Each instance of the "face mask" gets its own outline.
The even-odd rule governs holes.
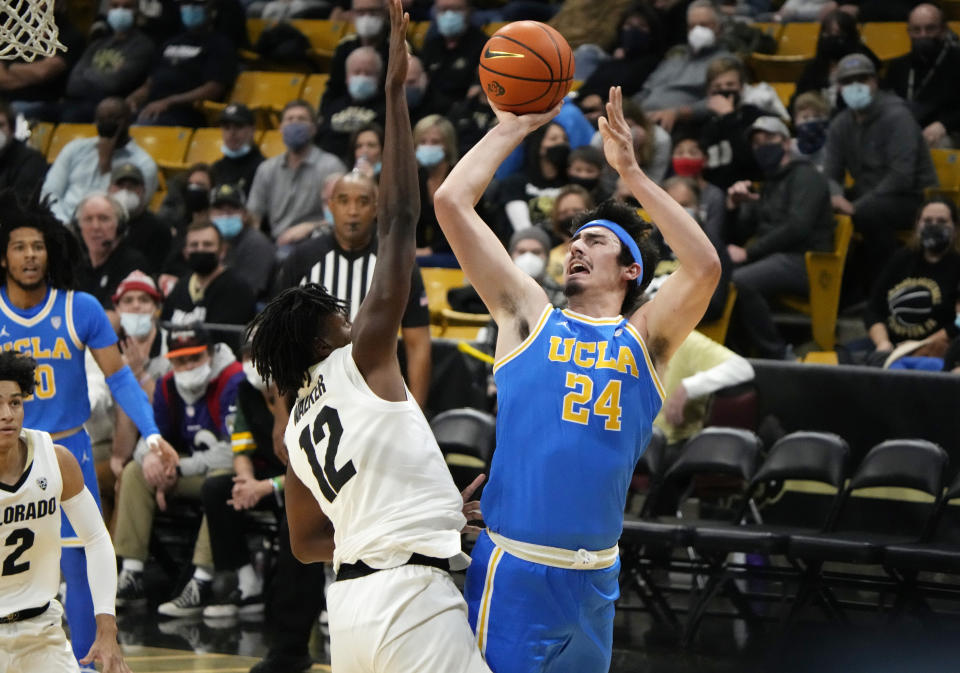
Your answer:
[[[408,107],[415,108],[422,102],[425,92],[423,88],[415,85],[409,85],[405,87],[405,94]]]
[[[568,237],[571,235],[574,216],[570,216],[561,219],[556,222],[554,226],[554,230],[559,236]]]
[[[107,13],[107,22],[115,33],[123,33],[127,31],[133,26],[134,20],[134,13],[132,9],[126,8],[112,8]]]
[[[212,218],[212,221],[223,237],[229,239],[235,238],[242,231],[244,224],[241,215],[225,215]]]
[[[140,206],[141,202],[139,196],[134,192],[125,189],[118,191],[112,195],[114,199],[124,206],[128,214],[134,213]]]
[[[935,224],[927,224],[922,227],[920,234],[920,242],[924,250],[933,254],[938,255],[944,253],[948,249],[951,244],[951,232],[947,227]]]
[[[359,101],[365,101],[370,99],[376,94],[377,88],[377,83],[375,78],[367,75],[353,75],[348,78],[347,83],[348,91],[352,99]]]
[[[545,150],[545,159],[561,172],[565,172],[570,151],[569,144],[553,145]]]
[[[212,371],[210,363],[208,362],[187,371],[178,372],[174,372],[174,380],[176,388],[185,401],[191,404],[196,402],[205,393],[210,380]]]
[[[436,17],[436,21],[438,32],[445,37],[453,37],[462,34],[466,29],[466,20],[464,12],[453,10],[448,10],[439,13]]]
[[[187,257],[188,266],[196,273],[203,276],[207,275],[214,271],[217,267],[219,262],[217,253],[204,251],[198,252],[190,252]]]
[[[96,124],[97,135],[102,138],[111,138],[115,136],[119,129],[119,123],[114,121],[98,121]]]
[[[119,312],[121,325],[125,333],[129,336],[137,338],[147,336],[150,332],[153,326],[153,316],[149,314],[126,312]]]
[[[713,95],[717,95],[727,97],[735,108],[739,105],[740,97],[740,92],[733,90],[728,91],[719,91],[714,93]]]
[[[855,82],[845,85],[841,89],[841,96],[848,107],[854,110],[862,110],[871,104],[873,95],[868,84],[860,82]]]
[[[673,169],[676,175],[684,177],[694,177],[699,175],[702,171],[705,164],[705,159],[701,157],[700,158],[684,157],[674,157],[672,160]]]
[[[797,141],[797,147],[800,152],[807,155],[815,153],[825,144],[828,125],[829,121],[825,119],[817,119],[804,122],[796,125],[795,129]]]
[[[356,18],[354,22],[356,34],[362,38],[371,38],[379,34],[383,26],[383,17],[375,15],[364,15]]]
[[[304,148],[311,140],[311,123],[299,121],[285,124],[282,129],[282,136],[284,144],[292,151],[298,151]]]
[[[255,388],[261,392],[265,392],[267,387],[266,383],[254,366],[251,360],[247,360],[242,363],[242,368],[248,382]]]
[[[690,47],[695,53],[711,47],[716,43],[716,36],[713,30],[704,26],[694,26],[688,33],[688,43]]]
[[[763,173],[769,175],[775,173],[779,167],[785,153],[785,150],[782,143],[778,142],[774,142],[758,146],[753,149],[754,158]]]
[[[532,278],[539,278],[545,269],[545,260],[540,256],[531,252],[525,252],[514,259],[514,264]]]
[[[596,187],[598,182],[598,178],[569,177],[568,180],[571,184],[575,184],[582,187],[588,191],[592,191]]]
[[[932,37],[920,37],[912,40],[912,53],[914,60],[924,63],[931,62],[935,60],[943,46],[943,39]]]
[[[620,42],[625,52],[629,55],[637,55],[645,53],[649,51],[652,42],[650,32],[646,30],[634,27],[628,27],[621,30]]]
[[[439,145],[433,145],[419,144],[416,149],[416,159],[419,164],[427,169],[435,166],[444,160],[445,154],[443,146]]]
[[[251,145],[248,143],[235,150],[230,149],[224,142],[221,146],[222,154],[226,157],[232,159],[237,159],[245,156],[251,151]]]
[[[192,214],[206,209],[209,205],[209,195],[207,190],[202,186],[190,184],[186,189],[184,199],[187,210]]]
[[[205,9],[203,5],[197,5],[188,4],[180,6],[180,11],[181,21],[184,27],[188,30],[201,26],[205,20]]]
[[[838,61],[844,56],[852,51],[852,47],[847,38],[841,35],[825,35],[820,38],[818,46],[818,54],[831,60]]]

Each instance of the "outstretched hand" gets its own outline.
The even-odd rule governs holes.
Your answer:
[[[468,523],[461,531],[461,533],[479,533],[482,529],[481,527],[469,525],[469,521],[478,521],[482,520],[482,514],[479,501],[470,499],[478,487],[485,481],[486,475],[482,473],[475,478],[473,482],[464,489],[461,494],[464,503],[462,511]]]
[[[598,118],[598,125],[603,141],[603,149],[607,162],[622,176],[629,168],[638,167],[631,130],[623,114],[622,103],[622,89],[618,86],[610,89],[609,100],[606,104],[606,116]]]
[[[409,58],[406,43],[406,36],[409,19],[409,15],[404,12],[401,0],[389,0],[388,7],[390,22],[390,31],[388,61],[386,77],[386,86],[403,87],[407,76]]]
[[[531,113],[519,115],[513,113],[499,108],[490,100],[490,106],[496,115],[500,125],[520,128],[524,136],[528,134],[552,120],[560,111],[562,107],[562,102],[552,109],[542,113]]]

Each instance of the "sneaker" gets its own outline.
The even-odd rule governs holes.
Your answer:
[[[280,656],[274,657],[269,655],[256,664],[250,669],[249,673],[301,673],[307,671],[311,668],[313,663],[312,658],[308,655],[304,655],[297,657]]]
[[[219,618],[241,616],[249,616],[261,614],[264,610],[264,599],[262,594],[256,594],[242,599],[240,589],[234,589],[225,599],[213,602],[203,609],[203,618]]]
[[[199,615],[212,596],[212,582],[199,580],[195,578],[191,578],[184,587],[180,595],[172,600],[162,604],[158,608],[158,615],[170,617],[182,617]]]
[[[118,579],[118,586],[115,603],[117,607],[123,607],[132,603],[141,602],[146,599],[144,590],[142,573],[124,569],[120,573]]]

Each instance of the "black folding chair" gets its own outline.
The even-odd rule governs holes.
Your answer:
[[[469,407],[442,412],[433,418],[430,425],[458,489],[463,490],[480,474],[488,472],[496,441],[495,416]]]

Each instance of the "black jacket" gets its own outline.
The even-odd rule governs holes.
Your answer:
[[[939,120],[951,134],[960,131],[960,46],[945,42],[941,52],[931,62],[923,62],[911,52],[890,62],[882,87],[895,93],[906,101],[918,122],[924,128]]]

